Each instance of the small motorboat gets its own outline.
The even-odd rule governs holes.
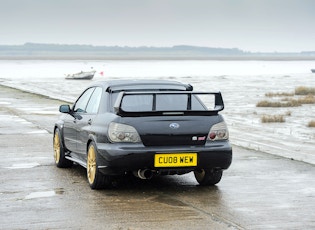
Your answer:
[[[82,71],[78,73],[72,74],[68,74],[65,79],[72,80],[91,80],[93,78],[96,71],[94,70],[92,71],[84,72]]]
[[[315,69],[311,69],[311,72],[314,73],[315,73]]]

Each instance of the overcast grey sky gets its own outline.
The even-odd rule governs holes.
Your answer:
[[[237,48],[247,51],[291,52],[315,50],[315,0],[310,0],[0,0],[0,45],[13,44],[23,44],[27,42],[42,43],[83,44],[113,46],[157,46],[190,45],[229,48]]]

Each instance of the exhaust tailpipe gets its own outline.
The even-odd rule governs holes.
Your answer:
[[[151,179],[153,176],[153,172],[151,170],[147,169],[139,169],[138,171],[134,171],[133,174],[141,179]]]

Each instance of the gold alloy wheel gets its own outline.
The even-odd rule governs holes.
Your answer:
[[[60,140],[58,132],[56,130],[54,137],[53,147],[54,149],[54,159],[56,164],[58,164],[60,160]]]
[[[93,144],[91,144],[88,151],[87,162],[87,175],[89,183],[92,184],[94,183],[96,174],[96,155],[95,148]]]

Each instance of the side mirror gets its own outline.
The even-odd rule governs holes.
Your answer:
[[[64,113],[68,113],[69,114],[71,110],[70,111],[70,106],[68,105],[61,105],[59,108],[59,112]]]

